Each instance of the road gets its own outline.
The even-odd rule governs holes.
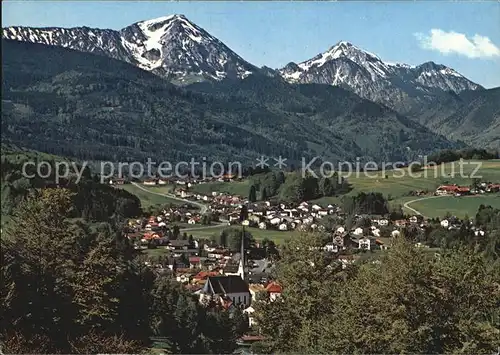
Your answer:
[[[169,198],[169,199],[173,199],[187,203],[196,206],[200,209],[200,214],[205,214],[208,210],[208,205],[195,201],[180,198],[172,194],[154,192],[134,182],[131,182],[134,186],[148,193]],[[181,232],[186,232],[196,230],[202,230],[206,229],[217,228],[228,224],[228,221],[224,220],[221,220],[220,223],[214,225],[202,226],[199,225],[194,227],[180,229]]]
[[[407,202],[403,204],[404,208],[405,208],[415,213],[415,214],[428,218],[425,216],[417,210],[409,206],[412,203],[424,200],[438,198],[443,197],[445,196],[442,195],[438,196],[431,196],[415,199]]]
[[[154,192],[134,182],[131,183],[138,188],[151,194],[152,194],[169,198],[184,202],[188,204],[194,205],[200,209],[200,214],[204,214],[208,211],[208,207],[205,204],[181,198],[178,197],[173,194],[169,194],[163,193]]]

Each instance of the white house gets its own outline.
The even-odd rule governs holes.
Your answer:
[[[356,228],[353,232],[354,235],[362,235],[363,233],[363,229],[361,228]]]
[[[330,252],[337,253],[338,251],[338,245],[333,243],[334,242],[330,242],[326,244],[324,248],[325,251]]]
[[[371,243],[370,239],[367,238],[363,238],[358,241],[358,245],[359,249],[371,250]]]
[[[212,252],[216,250],[216,248],[215,247],[211,247],[207,244],[204,245],[204,250],[208,252]]]
[[[448,220],[442,220],[440,223],[443,228],[448,228],[450,224]]]
[[[288,228],[286,223],[283,223],[279,225],[279,230],[282,231],[286,231]]]
[[[379,226],[387,226],[389,223],[390,222],[386,219],[381,219],[376,221]]]
[[[255,309],[254,308],[250,306],[243,311],[248,317],[249,322],[249,326],[252,327],[254,324],[255,326],[255,320],[253,316],[253,314],[255,311]]]
[[[273,218],[270,221],[271,224],[273,225],[277,225],[281,222],[281,218],[277,217]]]
[[[396,237],[400,236],[400,232],[401,231],[395,230],[391,232],[391,237]]]

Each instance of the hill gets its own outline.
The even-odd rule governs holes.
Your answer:
[[[100,183],[94,179],[90,170],[86,167],[76,166],[81,175],[78,181],[75,172],[71,171],[67,178],[62,178],[56,183],[55,173],[56,163],[63,162],[72,163],[66,158],[2,144],[1,166],[1,203],[2,225],[6,222],[15,209],[28,195],[33,189],[61,187],[70,189],[74,193],[72,217],[77,218],[83,218],[93,221],[106,221],[113,217],[120,218],[127,218],[136,216],[141,213],[140,201],[137,197],[123,190],[117,189]],[[23,172],[25,162],[36,163],[47,162],[51,168],[40,168],[40,174],[36,173],[36,168],[32,165],[25,167],[26,173],[33,177],[27,177]]]

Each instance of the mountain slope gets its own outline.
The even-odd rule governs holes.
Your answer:
[[[325,160],[335,161],[352,160],[359,156],[362,160],[405,160],[417,154],[426,154],[438,149],[456,147],[452,143],[387,108],[360,98],[347,90],[321,85],[291,85],[279,77],[270,77],[256,73],[242,80],[229,80],[213,83],[198,83],[181,89],[152,74],[122,61],[58,47],[3,40],[2,107],[2,140],[56,154],[90,160],[102,160],[125,161],[146,159],[180,161],[207,157],[208,161],[239,161],[254,164],[257,157],[262,154],[276,157],[280,155],[299,165],[303,157],[309,159],[318,156]]]
[[[182,82],[197,79],[210,79],[219,80],[225,78],[243,78],[258,69],[240,57],[220,41],[181,15],[173,15],[135,23],[118,31],[106,29],[93,29],[86,27],[68,28],[46,28],[12,27],[4,28],[2,32],[3,38],[20,41],[63,47],[85,52],[106,56],[128,62],[158,75]]]
[[[477,92],[466,92],[458,96],[456,103],[454,112],[442,119],[438,116],[427,123],[430,128],[436,131],[455,139],[461,139],[475,146],[500,150],[500,88],[486,90]]]
[[[352,159],[360,151],[353,143],[325,132],[312,122],[304,121],[300,115],[267,108],[244,99],[223,99],[195,93],[178,88],[154,75],[124,62],[104,57],[51,46],[2,40],[3,54],[2,140],[47,152],[90,160],[110,160],[117,161],[144,160],[150,157],[155,161],[168,160],[175,162],[206,157],[210,161],[238,161],[255,163],[255,158],[260,155],[288,157],[297,161],[303,156],[307,158],[317,155],[319,151],[327,158]]]
[[[321,131],[329,132],[333,136],[353,142],[352,147],[357,147],[360,154],[365,160],[390,161],[411,159],[434,150],[464,146],[459,143],[451,143],[444,137],[433,133],[428,129],[389,108],[359,97],[350,91],[341,88],[315,84],[290,85],[280,78],[253,75],[241,81],[226,81],[218,83],[200,83],[187,86],[192,90],[217,95],[218,97],[241,98],[266,106],[270,110],[293,113],[301,116],[304,121],[310,122],[320,127]]]
[[[367,99],[384,104],[405,114],[420,103],[432,100],[435,95],[451,91],[457,93],[467,90],[481,90],[481,86],[477,85],[450,68],[430,62],[414,67],[407,65],[386,63],[374,54],[365,51],[348,42],[342,41],[325,52],[320,54],[313,58],[298,64],[291,62],[278,72],[288,81],[292,83],[312,83],[332,85],[346,88]]]

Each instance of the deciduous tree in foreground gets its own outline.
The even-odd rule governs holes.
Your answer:
[[[284,285],[283,302],[260,303],[257,307],[257,317],[262,333],[268,337],[267,342],[256,345],[260,351],[275,352],[334,353],[494,353],[500,345],[500,272],[486,256],[471,249],[460,249],[444,252],[439,255],[421,250],[401,238],[397,240],[390,251],[376,263],[367,263],[353,266],[343,270],[332,260],[328,260],[325,255],[312,251],[319,245],[317,236],[306,235],[291,242],[284,250],[278,270],[278,280]]]

